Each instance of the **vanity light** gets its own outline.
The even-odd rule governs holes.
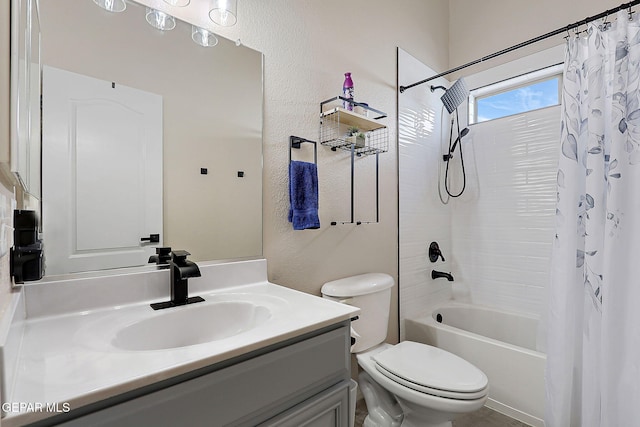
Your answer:
[[[212,9],[209,12],[209,16],[212,21],[217,24],[226,27],[235,25],[237,21],[237,0],[214,0]]]
[[[218,44],[218,40],[216,36],[211,32],[203,28],[192,25],[192,37],[193,41],[201,46],[206,47],[212,47]]]
[[[167,13],[151,8],[146,8],[146,19],[149,24],[155,28],[164,31],[172,30],[176,25],[175,18]]]
[[[190,0],[164,0],[164,2],[172,6],[179,7],[184,7],[190,4]]]
[[[237,0],[215,0],[214,8],[210,11],[210,18],[215,22],[225,26],[230,26],[236,23],[236,16]],[[162,31],[168,31],[174,29],[176,25],[176,21],[174,17],[162,11],[148,7],[146,9],[146,21],[155,28]],[[218,45],[218,40],[214,33],[198,26],[192,25],[192,40],[199,45],[205,47],[212,47]],[[123,12],[126,8],[126,0],[92,0],[100,7],[111,12]],[[162,0],[171,6],[182,7],[189,5],[190,0]]]
[[[126,4],[125,0],[94,0],[94,3],[106,10],[110,12],[123,12],[126,8]]]

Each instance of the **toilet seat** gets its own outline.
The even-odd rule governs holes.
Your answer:
[[[428,410],[433,410],[458,414],[462,413],[471,412],[480,409],[486,401],[488,396],[488,385],[483,396],[477,399],[471,399],[467,400],[447,398],[434,394],[425,393],[404,385],[399,382],[392,379],[382,373],[377,367],[378,365],[374,359],[376,355],[395,346],[387,343],[383,343],[364,352],[358,353],[356,355],[359,366],[379,385],[393,395],[400,402],[408,402],[418,407],[431,408]]]
[[[404,341],[372,356],[377,371],[389,379],[401,385],[419,392],[446,398],[460,400],[475,400],[487,396],[488,379],[483,372],[467,361],[453,354],[436,347],[409,341]]]

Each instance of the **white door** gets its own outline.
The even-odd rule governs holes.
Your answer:
[[[45,66],[43,72],[42,220],[47,274],[56,274],[140,265],[147,263],[148,258],[162,242],[162,96],[51,67]],[[144,243],[141,238],[160,233],[160,241],[156,243]]]

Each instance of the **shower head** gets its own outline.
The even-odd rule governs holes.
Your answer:
[[[469,90],[466,85],[463,79],[460,78],[442,95],[441,100],[449,113],[449,114],[453,113],[459,105],[466,100],[469,95]]]
[[[457,143],[461,141],[461,138],[466,136],[469,132],[469,128],[467,127],[465,127],[460,133],[460,134],[456,139],[453,144],[451,150],[451,152],[455,151],[455,150]]]

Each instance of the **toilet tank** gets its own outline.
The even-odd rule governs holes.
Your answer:
[[[391,289],[395,281],[390,275],[382,273],[368,273],[360,275],[349,277],[325,283],[321,290],[323,297],[329,299],[357,307],[361,310],[358,320],[352,321],[352,335],[356,340],[351,349],[352,353],[361,352],[382,343],[385,339],[387,334],[391,297]]]

